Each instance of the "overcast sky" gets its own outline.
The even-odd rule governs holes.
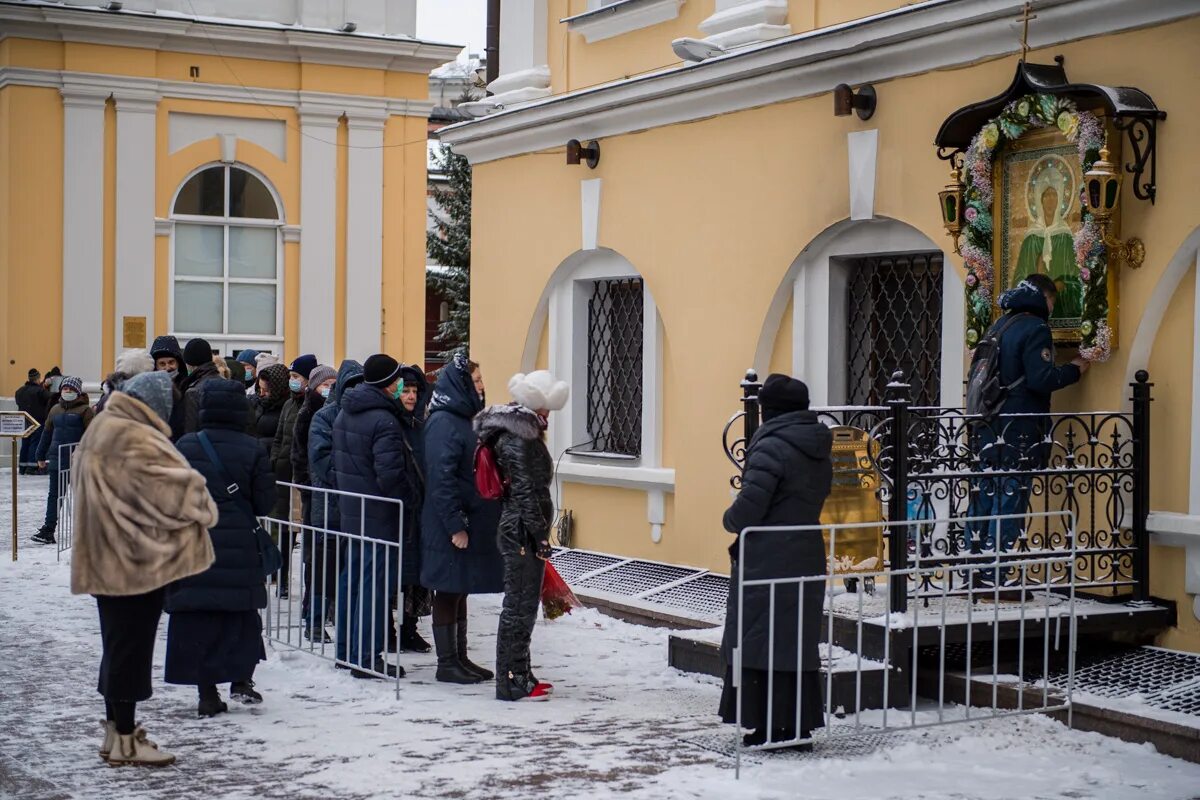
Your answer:
[[[416,31],[418,38],[429,40],[461,44],[474,53],[482,53],[485,47],[486,11],[486,0],[418,0]]]

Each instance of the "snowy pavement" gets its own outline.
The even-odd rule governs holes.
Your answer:
[[[54,549],[26,542],[41,521],[46,479],[21,478],[21,561],[0,563],[0,798],[149,800],[153,798],[457,798],[461,800],[523,800],[527,798],[836,798],[840,800],[903,798],[1005,800],[1012,798],[1086,798],[1186,800],[1200,797],[1200,767],[1156,754],[1151,748],[1072,730],[1042,717],[965,724],[905,735],[870,753],[802,758],[759,754],[744,762],[741,781],[735,779],[732,758],[715,749],[733,738],[714,716],[720,687],[712,680],[679,673],[666,666],[667,630],[630,625],[585,609],[556,622],[539,621],[532,646],[538,675],[556,683],[555,698],[546,704],[504,704],[492,699],[492,686],[456,687],[434,682],[434,656],[402,654],[401,661],[409,672],[397,701],[390,683],[354,680],[328,662],[300,653],[273,649],[255,677],[266,704],[203,721],[196,719],[194,688],[164,685],[161,679],[167,617],[163,618],[155,664],[155,696],[138,711],[153,739],[178,756],[178,764],[165,770],[110,769],[96,756],[102,704],[95,690],[99,640],[94,600],[69,594],[69,551],[56,563]],[[472,648],[481,663],[490,660],[499,597],[489,596],[472,599]],[[0,491],[0,534],[7,554],[11,501],[5,472]]]

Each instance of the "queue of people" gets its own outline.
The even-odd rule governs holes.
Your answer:
[[[214,717],[228,710],[227,700],[250,704],[264,702],[254,683],[255,666],[265,658],[262,617],[271,587],[286,602],[294,542],[301,547],[304,635],[313,642],[334,644],[339,666],[358,678],[402,677],[405,670],[388,654],[436,650],[436,680],[456,685],[495,680],[497,700],[547,700],[554,688],[532,674],[530,643],[555,514],[550,493],[554,465],[543,438],[549,414],[565,405],[569,388],[544,371],[512,377],[509,405],[486,407],[481,367],[460,353],[440,371],[432,387],[422,371],[383,354],[343,362],[336,371],[307,354],[284,366],[269,354],[246,351],[222,360],[203,339],[193,339],[183,348],[170,336],[157,338],[149,350],[122,352],[95,408],[76,377],[65,376],[53,403],[39,393],[28,399],[48,405],[43,439],[33,457],[56,473],[58,446],[79,442],[70,467],[74,521],[72,592],[96,596],[103,647],[98,688],[106,707],[100,756],[111,764],[166,765],[175,759],[151,741],[135,718],[136,704],[150,699],[153,644],[163,610],[170,614],[164,680],[197,687],[199,717]],[[468,656],[467,597],[504,591],[494,672]],[[490,447],[507,489],[500,500],[485,500],[475,487],[475,455],[477,446]],[[268,575],[270,536],[258,526],[267,516],[285,531],[274,539],[283,567]],[[57,480],[50,481],[46,523],[34,539],[54,541]],[[432,647],[419,632],[420,619],[432,614]],[[29,386],[49,392],[32,371]],[[379,541],[381,547],[349,546],[348,542]]]

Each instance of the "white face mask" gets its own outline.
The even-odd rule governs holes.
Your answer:
[[[61,399],[65,402],[72,402],[78,399],[79,395],[76,392],[68,390],[61,393]]]

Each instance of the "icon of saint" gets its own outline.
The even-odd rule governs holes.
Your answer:
[[[1014,284],[1034,273],[1041,273],[1050,277],[1058,287],[1059,292],[1053,318],[1079,318],[1082,314],[1083,286],[1078,273],[1074,250],[1074,233],[1066,221],[1078,199],[1071,167],[1060,155],[1047,155],[1038,161],[1031,171],[1025,192],[1030,224],[1022,242],[1014,275]]]

